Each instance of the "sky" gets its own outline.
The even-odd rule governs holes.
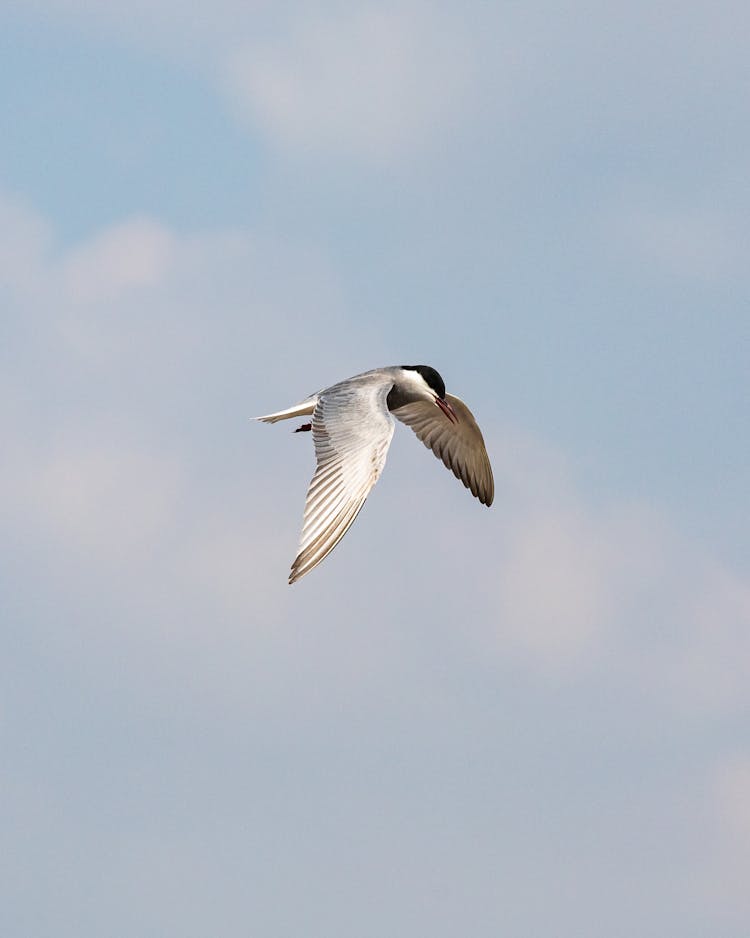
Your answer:
[[[0,932],[21,938],[260,936],[360,937],[747,938],[750,924],[750,599],[748,410],[750,406],[750,77],[748,5],[739,2],[587,3],[338,3],[135,0],[94,5],[74,0],[6,0],[0,11],[0,432],[0,744]],[[483,508],[403,427],[397,427],[385,471],[350,533],[320,567],[293,587],[286,585],[314,461],[310,437],[250,421],[367,368],[408,362],[432,364],[478,417],[495,471],[494,506]]]

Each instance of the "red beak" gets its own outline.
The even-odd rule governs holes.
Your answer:
[[[439,397],[435,397],[435,403],[448,418],[452,422],[457,424],[458,419],[454,409],[447,401]]]

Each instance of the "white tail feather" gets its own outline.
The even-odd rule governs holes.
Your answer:
[[[269,423],[274,423],[279,421],[312,414],[317,403],[317,396],[315,396],[281,411],[258,417],[252,418],[259,421]]]

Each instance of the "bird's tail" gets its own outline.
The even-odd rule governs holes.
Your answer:
[[[262,422],[273,423],[283,420],[290,419],[302,416],[307,416],[312,414],[317,403],[317,396],[315,396],[281,411],[258,417],[252,418]]]

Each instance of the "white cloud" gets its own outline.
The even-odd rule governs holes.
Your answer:
[[[186,370],[200,357],[225,346],[229,354],[244,357],[251,381],[257,380],[261,371],[279,379],[272,363],[282,361],[299,331],[316,325],[304,342],[317,355],[310,360],[311,374],[350,341],[346,326],[347,312],[339,279],[324,251],[310,244],[270,236],[251,229],[225,229],[189,234],[179,233],[155,218],[138,216],[118,222],[65,249],[59,249],[49,224],[12,197],[0,197],[0,284],[9,289],[9,321],[35,356],[43,351],[59,369],[71,355],[71,375],[77,371],[97,381],[122,373],[121,393],[131,393],[180,374],[182,383],[191,379]],[[135,377],[146,371],[148,380],[141,387]],[[213,327],[217,315],[223,326],[218,332]]]
[[[557,669],[579,665],[596,651],[611,614],[611,595],[607,587],[612,551],[605,534],[583,511],[556,508],[548,511],[531,511],[511,525],[506,536],[505,550],[499,560],[496,580],[498,601],[496,613],[498,640],[520,650],[527,656],[546,667]]]
[[[184,489],[181,467],[173,459],[132,448],[125,441],[61,439],[49,454],[32,459],[23,469],[14,491],[16,497],[21,493],[23,500],[15,502],[17,507],[25,502],[29,517],[38,519],[45,534],[54,537],[68,549],[82,549],[99,562],[116,559],[135,559],[163,536],[165,526],[174,524],[176,510]]]
[[[295,17],[281,36],[253,42],[232,56],[227,72],[227,84],[247,112],[277,145],[296,154],[352,155],[366,163],[387,164],[434,143],[453,131],[464,107],[471,76],[471,46],[461,18],[449,19],[439,7],[411,4],[359,6]]]
[[[713,769],[707,785],[708,813],[712,828],[707,850],[712,863],[708,874],[700,884],[703,891],[709,893],[710,900],[723,910],[728,920],[744,921],[750,913],[750,896],[747,889],[747,872],[750,867],[750,754],[745,750],[724,755]]]
[[[175,239],[166,227],[148,218],[132,219],[112,227],[71,252],[64,258],[60,272],[63,287],[70,300],[75,303],[101,303],[111,301],[130,289],[153,288],[165,279],[175,248]]]
[[[259,564],[279,537],[276,519],[257,511],[268,474],[256,451],[265,428],[250,423],[249,416],[288,401],[278,395],[310,393],[320,373],[349,343],[345,311],[336,278],[323,255],[316,250],[241,230],[182,236],[155,219],[137,218],[113,225],[67,250],[55,249],[51,231],[31,212],[6,199],[12,210],[0,212],[0,269],[28,272],[14,279],[6,311],[15,354],[0,378],[4,457],[0,465],[0,502],[8,538],[32,538],[47,561],[42,568],[67,591],[103,591],[103,602],[120,603],[121,614],[135,598],[144,606],[132,615],[153,630],[146,609],[161,607],[167,594],[177,605],[162,617],[164,626],[197,608],[226,620],[271,614],[257,589]],[[216,425],[227,422],[222,441],[234,454],[213,487],[202,476],[214,457]],[[299,388],[289,391],[287,358],[301,334],[311,373],[299,367]],[[259,495],[254,515],[246,502],[253,490]],[[290,532],[286,550],[293,550],[296,531]],[[252,468],[257,489],[247,482]]]
[[[512,661],[553,681],[584,679],[603,672],[622,685],[624,693],[650,699],[677,711],[731,712],[750,703],[750,585],[737,573],[722,567],[708,549],[675,530],[665,517],[649,505],[616,501],[597,505],[584,498],[565,459],[557,452],[510,428],[485,429],[499,457],[495,465],[497,499],[492,518],[473,519],[451,508],[446,523],[451,535],[445,552],[474,558],[462,573],[470,631],[498,661]]]

